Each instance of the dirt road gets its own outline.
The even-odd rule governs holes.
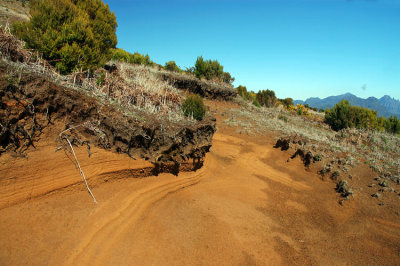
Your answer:
[[[162,174],[156,177],[119,179],[107,178],[108,182],[96,182],[93,191],[100,204],[95,205],[82,185],[77,185],[1,209],[0,214],[0,264],[5,265],[151,265],[254,265],[303,264],[339,265],[348,264],[400,264],[400,224],[393,213],[378,206],[371,207],[361,200],[348,201],[343,207],[338,204],[338,195],[333,191],[335,184],[307,171],[301,161],[296,159],[288,163],[286,153],[273,148],[270,141],[253,142],[251,138],[229,135],[221,131],[215,135],[211,151],[207,156],[203,167],[195,172],[181,173],[177,176],[169,174]],[[112,165],[114,175],[124,172],[114,161]]]

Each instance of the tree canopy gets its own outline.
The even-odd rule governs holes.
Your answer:
[[[113,12],[110,11],[109,7],[100,0],[37,0],[31,2],[30,14],[31,18],[29,22],[18,22],[13,25],[13,32],[26,43],[27,48],[34,49],[38,51],[63,74],[79,69],[91,69],[101,65],[111,58],[111,53],[110,48],[114,48],[117,43],[116,31],[117,25],[116,18]]]

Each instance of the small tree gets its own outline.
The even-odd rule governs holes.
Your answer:
[[[182,108],[185,116],[192,117],[197,120],[202,120],[205,115],[206,111],[206,107],[204,103],[203,98],[199,95],[195,94],[191,94],[186,97],[187,98],[183,101]]]
[[[166,62],[164,67],[165,69],[166,70],[174,72],[178,72],[179,73],[183,71],[176,65],[175,61],[169,61],[167,62]]]
[[[223,82],[228,84],[232,85],[233,81],[234,83],[235,78],[231,76],[232,75],[228,72],[223,72],[222,78]]]
[[[197,58],[194,69],[194,73],[197,78],[201,78],[203,77],[209,80],[214,78],[219,79],[221,80],[223,76],[224,72],[223,71],[223,66],[216,60],[204,60],[202,56],[201,56]]]
[[[326,109],[325,120],[326,123],[331,126],[332,129],[337,131],[345,128],[354,127],[353,114],[352,115],[353,112],[350,105],[348,100],[343,100],[336,104],[331,110],[328,108]]]
[[[241,96],[243,99],[248,100],[248,95],[247,88],[245,86],[239,85],[236,89],[237,92],[239,96]]]
[[[280,100],[283,105],[287,108],[289,108],[289,107],[294,105],[293,99],[291,98],[286,98],[281,100]]]
[[[263,106],[269,107],[273,107],[276,105],[277,101],[277,99],[274,91],[270,90],[266,89],[268,90],[261,90],[257,93],[256,97],[259,103]]]
[[[129,62],[134,64],[147,65],[153,65],[153,63],[150,59],[149,54],[143,55],[137,52],[134,52],[136,53],[130,55],[130,59]]]

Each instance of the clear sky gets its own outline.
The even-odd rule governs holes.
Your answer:
[[[295,99],[305,99],[309,97],[325,97],[349,92],[364,98],[371,96],[380,97],[386,94],[400,100],[400,0],[230,0],[143,0],[139,1],[121,0],[106,0],[111,10],[116,13],[118,25],[117,34],[119,47],[131,52],[147,53],[152,60],[160,64],[173,60],[182,68],[193,66],[197,56],[201,55],[206,59],[216,59],[236,78],[234,85],[245,85],[249,90],[273,89],[279,98],[291,97]]]

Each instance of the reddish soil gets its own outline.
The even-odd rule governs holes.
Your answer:
[[[300,157],[286,162],[290,156],[288,152],[273,148],[275,137],[266,131],[265,136],[251,136],[235,134],[236,129],[223,125],[220,112],[235,105],[225,103],[209,102],[217,116],[218,131],[214,136],[211,151],[207,154],[202,168],[194,172],[184,172],[176,176],[169,174],[139,178],[130,177],[145,176],[151,164],[99,149],[94,149],[89,159],[85,147],[76,148],[78,158],[99,203],[94,204],[81,181],[79,173],[69,155],[63,151],[54,152],[56,145],[54,139],[42,137],[35,150],[29,149],[27,159],[6,154],[0,157],[0,236],[0,265],[41,265],[45,264],[86,265],[161,265],[239,265],[316,264],[328,265],[360,264],[400,264],[400,201],[397,195],[385,195],[385,206],[378,205],[378,200],[369,196],[366,178],[370,179],[373,174],[370,169],[360,166],[352,174],[364,192],[357,190],[354,199],[338,204],[339,196],[334,190],[336,183],[323,179],[313,171],[306,169]]]

